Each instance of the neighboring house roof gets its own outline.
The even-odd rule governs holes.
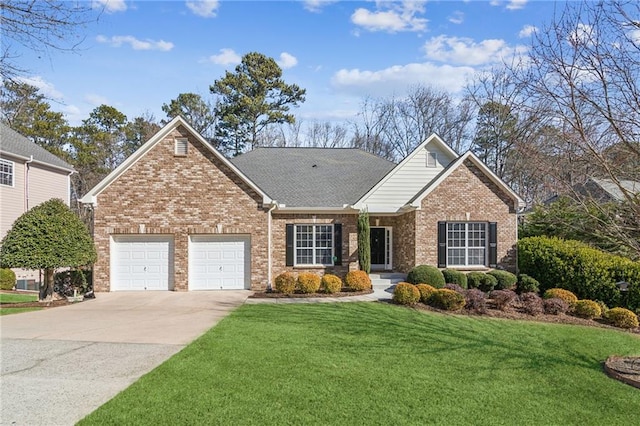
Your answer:
[[[600,187],[612,200],[618,201],[622,201],[626,200],[625,194],[623,193],[623,189],[632,194],[640,194],[640,182],[629,180],[620,180],[618,181],[620,185],[616,184],[612,179],[601,179],[592,177],[587,179]]]
[[[395,167],[394,163],[356,148],[259,148],[241,155],[231,160],[239,169],[274,200],[287,207],[335,207],[342,208],[355,202]]]
[[[514,200],[519,207],[524,207],[527,203],[519,196],[501,179],[494,173],[471,151],[467,152],[454,161],[410,200],[408,205],[412,207],[419,208],[423,199],[430,193],[456,169],[464,163],[467,159],[473,162],[475,166],[479,168],[489,179],[506,193]]]
[[[33,162],[39,163],[72,172],[74,170],[72,166],[66,162],[12,129],[3,123],[0,123],[0,152],[2,153],[28,161],[33,157]]]
[[[264,204],[270,204],[273,200],[252,181],[243,174],[240,170],[218,151],[211,146],[208,142],[181,117],[177,116],[168,123],[121,164],[108,175],[85,195],[80,201],[86,204],[95,204],[97,200],[97,196],[122,174],[125,172],[172,131],[179,126],[185,127],[202,145],[210,151],[224,164],[228,167],[262,197]]]

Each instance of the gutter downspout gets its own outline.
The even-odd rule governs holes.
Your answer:
[[[71,171],[67,176],[67,203],[70,207],[71,205],[71,184],[70,180],[71,176],[75,173],[75,171]],[[75,206],[77,207],[79,211],[79,205]],[[75,203],[78,204],[80,203]]]
[[[277,205],[277,201],[272,201],[272,205],[268,211],[268,271],[268,276],[267,291],[272,289],[272,230],[272,211],[276,209]]]
[[[25,183],[24,185],[25,189],[24,210],[25,212],[29,210],[29,175],[30,165],[33,161],[33,155],[31,155],[29,159],[25,161]]]

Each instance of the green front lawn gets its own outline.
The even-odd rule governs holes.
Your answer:
[[[628,333],[596,328],[437,314],[377,303],[336,303],[332,304],[272,304],[243,306],[199,339],[87,417],[80,424],[274,424],[406,424],[487,425],[564,424],[623,425],[640,424],[640,390],[610,379],[603,373],[601,363],[610,354],[640,354],[640,336]]]
[[[33,294],[7,293],[0,293],[0,303],[15,303],[30,302],[34,302],[38,300],[38,296]],[[43,309],[36,307],[12,308],[4,307],[0,306],[0,315],[5,315],[14,314]]]

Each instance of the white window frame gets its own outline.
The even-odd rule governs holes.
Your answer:
[[[432,152],[426,151],[426,167],[429,168],[436,168],[438,163],[437,162],[437,154],[436,152]]]
[[[488,263],[489,247],[489,226],[487,222],[461,222],[447,222],[446,225],[446,259],[448,267],[472,267],[482,268],[487,267]],[[450,232],[455,232],[456,230],[451,228],[455,225],[464,225],[464,246],[450,246],[451,241]],[[484,246],[470,245],[470,232],[475,231],[469,229],[470,225],[477,225],[482,225],[481,233],[483,231]],[[470,250],[476,250],[479,249],[484,249],[484,255],[482,264],[469,264]],[[450,250],[464,250],[464,263],[453,262],[450,254]]]
[[[0,159],[0,185],[10,187],[15,187],[15,162],[8,160],[4,159]],[[4,183],[5,176],[10,177],[11,183]],[[4,167],[8,167],[10,170],[5,172]]]
[[[294,242],[293,247],[294,267],[317,267],[321,266],[323,267],[334,266],[335,233],[333,224],[295,224],[293,227],[293,236]],[[316,255],[316,251],[320,249],[327,249],[327,247],[316,247],[316,237],[317,227],[330,227],[331,244],[329,248],[331,252],[330,256],[331,262],[326,264],[315,263]],[[298,228],[303,226],[308,226],[312,227],[312,247],[300,247],[298,244]],[[312,252],[313,263],[298,263],[298,249],[310,249]]]
[[[174,155],[179,156],[186,156],[188,153],[188,138],[175,138],[174,149]],[[180,150],[183,148],[183,151]]]

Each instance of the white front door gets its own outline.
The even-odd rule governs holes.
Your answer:
[[[111,291],[130,290],[172,290],[173,266],[173,240],[172,236],[128,235],[126,236],[113,236],[111,246],[111,272],[110,287]]]
[[[199,235],[190,237],[189,248],[189,290],[250,289],[250,237],[246,236]]]

